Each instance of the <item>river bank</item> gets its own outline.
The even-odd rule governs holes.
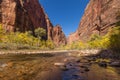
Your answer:
[[[101,50],[102,49],[85,49],[83,50],[0,50],[0,54],[34,54],[47,53],[56,53],[69,52],[73,52],[75,53],[70,55],[72,55],[85,56],[99,53]]]
[[[52,54],[53,53],[66,52],[68,52],[68,50],[0,50],[0,54],[35,54],[48,53]]]
[[[26,50],[0,50],[0,54],[39,54],[39,53],[62,53],[62,52],[71,52],[70,55],[76,55],[76,56],[90,56],[90,55],[98,55],[101,54],[107,57],[107,56],[114,56],[112,54],[116,55],[115,52],[112,51],[112,50],[107,50],[107,49],[103,50],[102,49],[83,49],[83,50],[27,50],[27,49]],[[74,54],[72,52],[74,52]],[[72,54],[71,54],[72,53]]]

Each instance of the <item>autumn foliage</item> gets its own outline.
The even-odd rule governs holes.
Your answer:
[[[45,35],[45,30],[41,28],[39,28],[35,30],[36,36],[35,38],[33,35],[31,35],[30,31],[23,33],[17,32],[13,32],[5,33],[5,32],[1,25],[0,26],[0,49],[54,49],[54,45],[52,41],[48,40],[46,41],[41,39],[41,37]]]

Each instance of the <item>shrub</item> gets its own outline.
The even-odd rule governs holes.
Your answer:
[[[88,44],[89,48],[100,48],[101,44],[101,41],[102,37],[96,34],[92,34],[89,41],[88,40]]]
[[[47,40],[46,42],[46,46],[50,49],[54,49],[55,47],[54,43],[50,40]]]
[[[1,23],[0,25],[0,41],[1,43],[4,37],[5,31],[4,28],[3,30]]]
[[[108,48],[108,47],[110,43],[109,35],[108,34],[104,36],[98,36],[98,35],[94,37],[92,35],[92,41],[90,38],[90,41],[88,41],[89,48],[98,48],[102,49],[100,48],[104,49]]]
[[[110,46],[109,46],[112,50],[117,51],[119,51],[120,53],[120,26],[116,27],[115,27],[112,29],[111,30],[109,33],[110,37]]]

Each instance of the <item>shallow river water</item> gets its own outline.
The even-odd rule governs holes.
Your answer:
[[[105,67],[101,67],[97,64],[91,61],[90,63],[89,58],[85,57],[81,57],[71,56],[67,54],[70,52],[61,52],[63,53],[46,54],[48,53],[40,54],[14,54],[4,55],[0,55],[0,80],[120,80],[120,68],[118,67],[109,67],[111,66]],[[64,63],[64,65],[60,66],[55,66],[54,63]]]

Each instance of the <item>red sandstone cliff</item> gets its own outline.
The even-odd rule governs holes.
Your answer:
[[[120,17],[118,17],[120,13],[120,0],[90,0],[90,1],[87,6],[85,10],[84,14],[81,20],[78,28],[76,32],[75,33],[75,34],[70,35],[68,39],[68,42],[70,38],[71,39],[70,42],[76,41],[77,40],[81,40],[85,41],[88,40],[91,35],[92,34],[96,34],[103,35],[107,33],[109,28],[112,27],[116,26],[116,23],[120,22]],[[76,37],[77,35],[77,39]],[[74,35],[76,36],[73,36]]]
[[[61,45],[65,45],[67,43],[65,35],[63,32],[61,27],[59,26],[61,25],[56,25],[53,29],[53,39],[54,43],[58,46]]]
[[[65,45],[67,43],[65,35],[63,31],[62,30],[61,26],[60,25],[56,25],[54,28],[52,24],[50,21],[50,20],[46,14],[47,29],[48,31],[47,32],[48,38],[47,36],[48,40],[52,40],[56,46]]]
[[[45,39],[53,40],[54,43],[56,43],[56,45],[61,44],[63,42],[64,45],[65,36],[64,38],[62,30],[60,27],[60,29],[56,29],[56,27],[54,30],[53,26],[48,17],[45,13],[44,10],[41,5],[40,5],[38,0],[0,0],[0,24],[2,24],[3,28],[7,31],[17,31],[24,32],[30,30],[33,32],[34,35],[34,30],[39,27],[44,28],[46,30],[46,34]],[[62,32],[58,35],[59,34],[55,34],[55,32]],[[61,37],[62,35],[63,37]]]
[[[42,7],[41,6],[38,1],[39,0],[1,0],[0,4],[1,8],[0,7],[1,11],[1,15],[0,22],[1,20],[3,27],[6,29],[4,30],[10,31],[14,31],[18,30],[22,32],[29,30],[33,30],[32,31],[36,28],[41,27],[47,30],[47,26],[45,18],[45,14]]]

